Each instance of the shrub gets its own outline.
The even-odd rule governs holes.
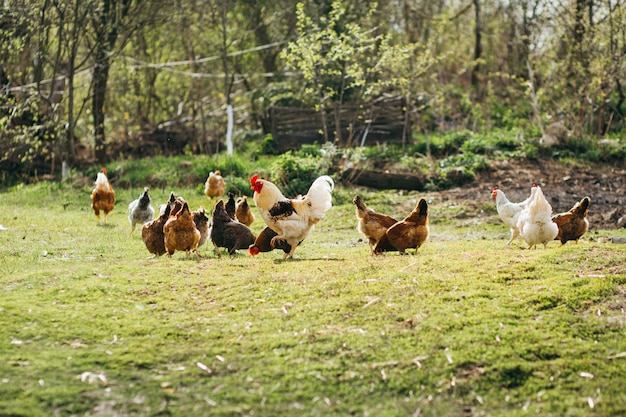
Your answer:
[[[331,161],[329,158],[321,157],[303,157],[295,155],[293,152],[290,151],[278,157],[273,166],[273,170],[277,175],[276,181],[278,186],[282,188],[286,195],[293,196],[300,194],[305,194],[314,180],[321,175],[327,174],[330,167]]]
[[[256,152],[257,154],[262,155],[273,155],[277,153],[276,151],[277,143],[275,139],[271,133],[267,133],[264,137],[260,143]]]

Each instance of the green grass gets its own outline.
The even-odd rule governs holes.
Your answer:
[[[491,211],[474,226],[455,220],[457,207],[431,207],[431,240],[414,256],[387,255],[373,258],[357,230],[349,189],[337,188],[337,203],[297,251],[294,260],[284,262],[278,252],[252,258],[242,250],[236,257],[218,259],[211,249],[201,248],[202,259],[189,258],[178,252],[171,258],[149,258],[138,231],[128,237],[127,204],[139,195],[140,189],[117,190],[117,205],[106,226],[98,225],[89,205],[89,187],[78,189],[49,183],[16,188],[1,194],[0,224],[8,229],[0,232],[0,416],[86,415],[91,416],[294,416],[299,415],[420,416],[620,416],[626,414],[626,246],[598,242],[595,238],[609,232],[592,230],[578,245],[551,243],[547,250],[523,251],[520,240],[507,247],[508,231]],[[401,218],[415,204],[416,194],[366,193],[365,200],[378,210]],[[213,205],[195,187],[178,191],[194,208]],[[153,202],[165,202],[170,189],[153,190]],[[252,228],[257,232],[263,227],[258,218]],[[610,233],[624,236],[624,230]]]

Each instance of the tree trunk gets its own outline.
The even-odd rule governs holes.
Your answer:
[[[123,22],[128,17],[131,0],[103,0],[97,11],[97,15],[93,17],[94,27],[97,38],[94,48],[94,63],[92,75],[92,113],[94,128],[94,144],[96,160],[102,164],[106,161],[105,126],[105,103],[109,72],[111,63],[110,54],[116,45]]]
[[[106,90],[110,65],[109,59],[104,50],[99,49],[96,53],[96,64],[93,69],[93,87],[92,110],[94,128],[94,138],[95,158],[100,164],[104,164],[106,161],[105,128],[104,124],[105,120],[104,106],[106,95]]]
[[[475,63],[471,75],[471,82],[472,86],[478,90],[479,86],[479,77],[480,65],[479,60],[482,56],[482,42],[481,38],[482,26],[480,16],[480,0],[473,0],[473,3],[475,11],[475,38],[474,59]]]

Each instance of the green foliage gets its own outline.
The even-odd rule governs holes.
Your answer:
[[[272,170],[276,175],[276,180],[286,196],[291,196],[302,195],[306,194],[313,181],[318,177],[327,173],[331,165],[331,159],[320,156],[313,156],[309,155],[301,156],[290,151],[279,156],[274,163]]]
[[[20,180],[27,180],[31,175],[38,176],[49,173],[54,163],[60,164],[59,159],[67,154],[67,150],[62,147],[63,128],[56,121],[56,114],[51,111],[47,114],[40,111],[44,106],[41,101],[35,99],[24,102],[20,102],[8,96],[0,95],[0,171],[2,175],[1,181],[6,184],[10,184]]]
[[[374,19],[377,3],[371,4],[365,15],[355,19],[354,15],[348,14],[348,8],[341,1],[332,1],[328,14],[322,14],[317,21],[314,16],[307,14],[305,3],[298,3],[296,7],[298,38],[288,44],[281,54],[287,69],[297,69],[304,83],[296,86],[297,97],[303,104],[314,107],[318,110],[333,106],[341,106],[346,103],[362,107],[372,98],[377,98],[386,91],[399,91],[405,97],[411,89],[410,85],[414,78],[421,75],[425,67],[432,63],[428,53],[420,50],[414,43],[396,45],[375,26]]]
[[[270,132],[264,136],[258,148],[257,153],[263,155],[273,155],[277,154],[276,150],[277,143],[275,139]]]
[[[220,170],[223,177],[229,178],[245,177],[251,175],[249,160],[246,156],[237,154],[232,156],[223,154],[208,156],[190,156],[166,157],[160,156],[135,160],[126,160],[113,163],[108,169],[109,177],[113,184],[127,188],[148,186],[154,188],[167,189],[183,187],[189,187],[195,184],[203,184],[211,171]],[[101,168],[94,166],[86,174],[95,178],[96,174]]]

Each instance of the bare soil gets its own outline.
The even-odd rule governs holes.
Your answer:
[[[494,163],[489,168],[478,173],[475,182],[438,193],[438,197],[445,201],[462,201],[465,206],[480,211],[481,206],[492,203],[490,190],[497,185],[511,201],[521,201],[529,195],[532,183],[540,185],[546,197],[551,204],[555,213],[567,211],[578,201],[585,196],[590,196],[589,222],[594,229],[617,229],[626,227],[626,169],[608,166],[578,167],[568,167],[550,160],[527,161],[507,161]]]

